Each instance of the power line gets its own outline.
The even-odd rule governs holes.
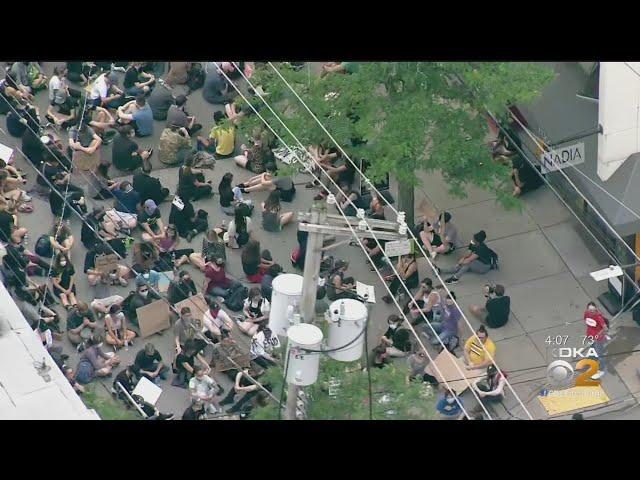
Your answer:
[[[398,215],[399,213],[364,174],[353,161],[322,123],[303,100],[271,62],[268,62],[271,67],[282,80],[311,115],[318,124],[329,137],[355,169],[362,177],[368,186],[374,190],[379,198],[381,199]],[[414,240],[420,251],[427,261],[436,276],[443,286],[449,297],[451,292],[448,288],[431,261],[430,256],[425,252],[420,243],[409,227],[408,232]],[[460,312],[462,317],[470,328],[473,337],[475,336],[485,353],[496,367],[496,368],[501,369],[491,354],[480,340],[476,333],[457,301],[452,297],[454,303]],[[530,418],[532,419],[531,415],[526,409],[520,400],[517,393],[509,386],[515,397],[518,399]],[[411,297],[411,293],[392,266],[393,269],[407,292]],[[383,251],[382,246],[374,235],[374,238]],[[422,312],[421,313],[427,323],[431,326]],[[266,103],[258,93],[258,95],[266,105]],[[332,181],[335,186],[335,182],[329,177]],[[386,258],[388,257],[383,253]],[[361,245],[363,249],[365,247]],[[340,188],[336,185],[338,189]]]

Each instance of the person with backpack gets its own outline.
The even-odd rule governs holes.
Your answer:
[[[453,268],[438,268],[438,273],[449,273],[454,274],[445,280],[445,283],[450,284],[457,283],[462,275],[469,271],[479,274],[484,274],[489,272],[497,263],[497,254],[484,243],[486,239],[486,234],[483,229],[473,235],[473,238],[469,245],[469,250],[467,254],[461,258]]]
[[[206,259],[204,275],[207,281],[205,288],[206,295],[212,295],[221,297],[225,300],[236,287],[236,285],[241,285],[240,283],[227,277],[224,268],[225,264],[225,260],[221,258],[212,259],[208,258]]]

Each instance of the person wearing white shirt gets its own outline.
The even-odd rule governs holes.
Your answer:
[[[195,366],[194,371],[195,375],[189,380],[189,389],[193,400],[198,400],[203,402],[208,412],[214,414],[222,410],[217,399],[216,394],[218,389],[218,385],[210,376],[206,375],[204,367],[200,366]]]
[[[228,315],[212,297],[208,297],[207,302],[209,309],[203,314],[203,331],[204,335],[215,343],[219,342],[224,337],[228,336],[230,331],[233,329],[233,322],[229,315]]]
[[[114,73],[104,73],[97,77],[91,87],[90,98],[95,106],[99,106],[116,108],[124,103],[124,92],[114,84],[116,80]],[[110,95],[111,91],[114,93]]]
[[[251,360],[265,369],[276,364],[277,360],[273,354],[273,350],[279,349],[281,345],[277,336],[265,325],[260,325],[258,332],[252,337],[250,349]]]

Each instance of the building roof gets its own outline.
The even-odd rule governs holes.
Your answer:
[[[543,92],[540,98],[530,105],[519,107],[533,132],[552,144],[558,140],[595,130],[598,125],[598,103],[575,96],[589,89],[593,90],[594,75],[589,75],[575,62],[557,62],[546,64],[556,71],[557,77]],[[631,155],[607,181],[602,181],[597,174],[598,140],[596,133],[583,138],[567,142],[562,145],[583,142],[585,146],[585,162],[575,167],[589,177],[590,181],[570,167],[563,170],[590,202],[594,204],[602,215],[622,237],[640,232],[640,166],[640,154]],[[597,187],[593,183],[602,187],[611,195],[638,214],[634,215]],[[559,176],[563,175],[556,172],[548,175]],[[526,141],[525,134],[521,132],[520,136]]]
[[[86,407],[43,346],[39,338],[30,327],[5,287],[0,282],[0,420],[61,420],[100,419],[96,413]],[[45,375],[40,375],[36,363],[44,361],[49,368]]]

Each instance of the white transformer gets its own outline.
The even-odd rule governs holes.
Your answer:
[[[312,385],[317,379],[320,359],[321,355],[318,353],[305,352],[302,348],[313,350],[320,350],[323,337],[322,331],[314,325],[305,323],[300,323],[290,327],[287,332],[288,342],[287,358],[288,358],[287,376],[286,383],[302,386]]]
[[[286,336],[287,330],[290,326],[292,309],[288,307],[298,306],[302,294],[303,282],[303,276],[295,274],[283,274],[275,277],[272,283],[272,295],[271,306],[269,316],[269,327],[277,336]]]
[[[368,314],[367,307],[361,302],[353,299],[335,300],[329,307],[330,317],[328,338],[326,350],[331,350],[347,344],[356,338],[362,332],[366,325]],[[348,347],[334,352],[329,352],[328,355],[335,360],[347,362],[356,361],[360,359],[363,353],[364,337],[364,332],[359,338]]]

